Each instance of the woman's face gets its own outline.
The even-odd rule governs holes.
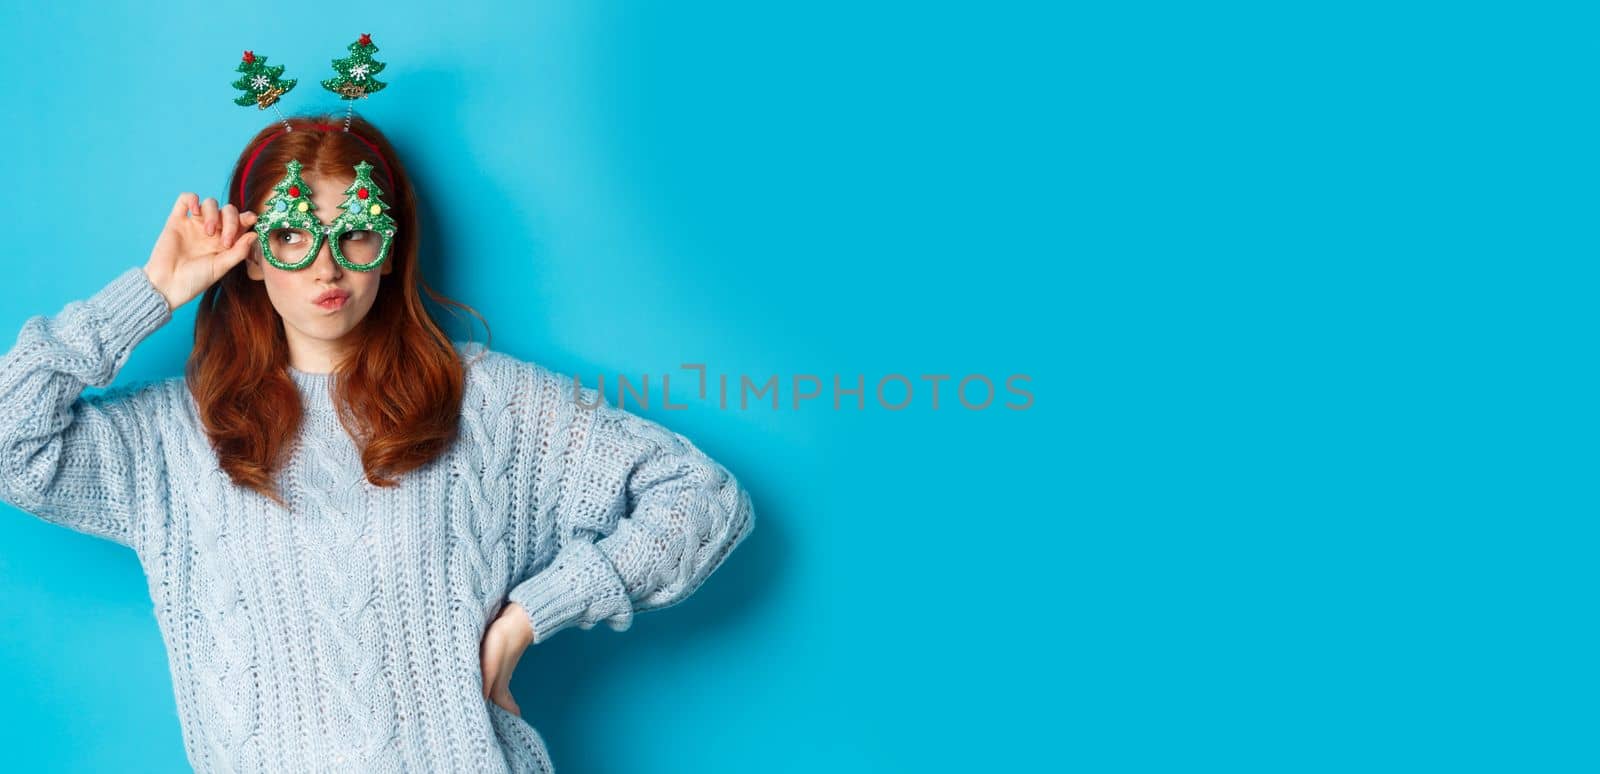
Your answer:
[[[263,281],[272,303],[284,322],[286,336],[296,344],[309,344],[312,348],[338,351],[337,343],[358,325],[370,309],[377,296],[381,276],[390,272],[393,260],[386,260],[376,271],[349,271],[333,259],[330,239],[324,239],[315,260],[302,270],[281,269],[264,260],[259,243],[254,246],[247,261],[247,273],[251,279]],[[303,178],[312,191],[311,199],[317,207],[312,214],[323,218],[325,223],[338,215],[345,191],[354,181],[353,174],[343,178],[304,174]],[[314,302],[319,296],[329,289],[343,290],[348,296],[341,305],[326,306]]]

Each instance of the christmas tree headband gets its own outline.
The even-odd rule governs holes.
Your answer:
[[[346,199],[333,223],[325,226],[312,212],[317,207],[310,197],[312,192],[301,177],[302,163],[295,158],[287,163],[285,176],[276,186],[255,226],[264,257],[276,267],[288,270],[304,269],[314,261],[325,238],[329,241],[334,259],[348,270],[369,271],[380,266],[388,256],[398,227],[371,176],[372,165],[363,161],[354,166],[356,179],[345,191]],[[245,205],[244,185],[259,154],[274,140],[294,129],[276,106],[279,99],[294,87],[298,79],[282,79],[283,65],[267,66],[267,58],[247,50],[236,70],[243,74],[231,86],[244,92],[234,100],[236,105],[276,109],[286,128],[264,139],[253,151],[239,175],[239,206]],[[354,101],[384,88],[387,84],[372,78],[387,65],[372,58],[379,50],[366,33],[349,46],[350,56],[333,60],[336,77],[322,81],[322,86],[350,102],[343,131],[366,145],[378,159],[390,181],[394,179],[384,154],[368,139],[349,130]],[[335,131],[338,127],[323,122],[309,125],[315,131]]]

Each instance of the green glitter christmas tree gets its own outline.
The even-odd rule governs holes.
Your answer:
[[[310,264],[315,258],[317,250],[313,249],[298,263],[289,263],[279,260],[270,251],[269,238],[272,230],[282,228],[298,229],[308,232],[312,240],[310,247],[315,247],[323,231],[322,224],[312,213],[316,207],[311,198],[312,192],[301,176],[302,164],[297,159],[287,162],[285,176],[273,188],[274,194],[268,200],[256,228],[265,254],[269,262],[281,269],[296,270]]]
[[[269,66],[265,55],[257,56],[252,51],[246,50],[235,71],[242,73],[241,77],[230,85],[244,92],[235,99],[235,104],[242,106],[257,105],[261,110],[273,105],[297,84],[297,79],[281,79],[284,66]]]
[[[373,231],[382,238],[376,258],[370,264],[357,264],[349,260],[339,251],[334,252],[336,260],[347,268],[359,271],[367,271],[379,265],[388,254],[396,230],[397,224],[388,213],[389,205],[380,198],[383,192],[373,181],[371,177],[373,166],[364,160],[355,165],[356,179],[345,191],[345,199],[341,204],[341,212],[334,225],[336,232],[342,229],[356,229]]]
[[[383,71],[385,64],[372,58],[380,50],[371,41],[370,35],[363,33],[358,40],[349,46],[350,56],[333,60],[333,66],[338,76],[322,81],[322,86],[348,100],[354,100],[382,90],[387,84],[372,77]]]

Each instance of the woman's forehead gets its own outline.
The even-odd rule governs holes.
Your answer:
[[[311,189],[312,196],[316,196],[331,192],[340,196],[355,180],[355,176],[351,174],[339,175],[326,175],[315,173],[303,173],[301,177]]]

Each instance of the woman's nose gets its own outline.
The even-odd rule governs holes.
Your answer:
[[[319,253],[313,265],[316,275],[336,277],[342,273],[342,268],[333,258],[331,241],[324,239],[322,244],[319,248]]]

